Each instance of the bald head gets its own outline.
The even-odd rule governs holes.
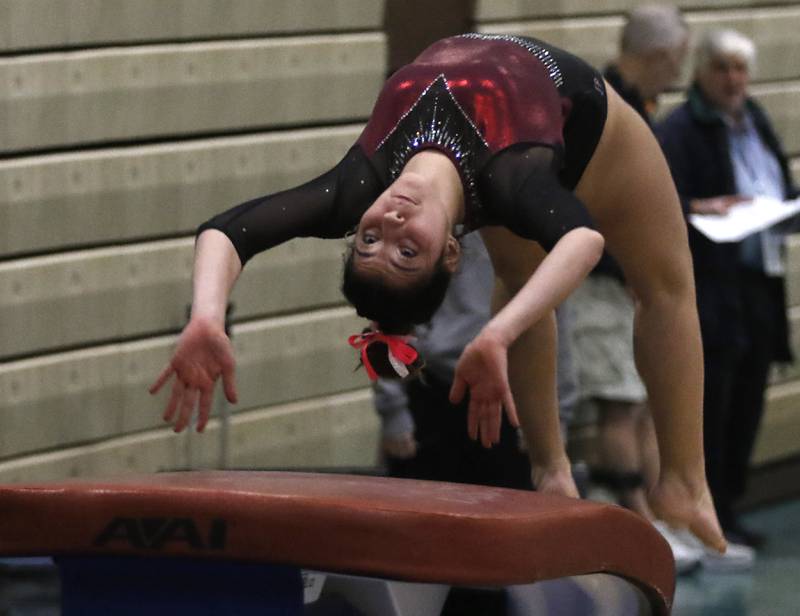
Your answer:
[[[680,75],[688,47],[689,33],[688,28],[678,9],[671,5],[649,4],[638,7],[631,11],[621,34],[620,43],[620,54],[617,60],[617,67],[626,83],[634,87],[645,100],[655,101],[661,93],[674,85]]]
[[[633,9],[628,15],[627,21],[621,33],[620,44],[621,52],[627,54],[640,54],[656,50],[672,50],[684,45],[688,37],[688,27],[677,7],[672,5],[648,4]]]

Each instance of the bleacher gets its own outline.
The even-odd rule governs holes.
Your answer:
[[[194,228],[211,214],[247,198],[293,186],[331,167],[354,141],[370,110],[388,67],[381,0],[141,0],[0,0],[0,265],[0,483],[217,465],[221,454],[220,421],[212,420],[205,435],[176,435],[160,420],[161,402],[146,393],[187,317]],[[252,260],[234,294],[233,337],[237,355],[240,397],[226,434],[231,467],[346,467],[374,465],[379,429],[363,372],[354,372],[355,362],[345,339],[362,325],[338,293],[341,243],[299,239]],[[754,39],[760,53],[752,91],[771,113],[800,181],[800,7],[797,2],[687,0],[679,2],[694,32],[713,25],[733,26]],[[474,13],[479,31],[533,35],[563,46],[602,66],[614,53],[624,11],[638,3],[620,0],[477,0]],[[800,368],[776,375],[753,463],[760,467],[800,455]],[[800,239],[790,240],[790,310],[795,329],[795,348],[800,349]],[[664,99],[665,110],[681,100],[678,91]]]

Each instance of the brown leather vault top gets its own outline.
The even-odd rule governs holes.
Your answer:
[[[151,556],[183,556],[282,563],[308,568],[431,583],[502,586],[588,573],[605,572],[625,577],[645,591],[657,613],[668,614],[674,590],[674,564],[669,547],[657,531],[639,516],[619,507],[531,492],[436,482],[347,475],[285,472],[214,471],[159,474],[109,479],[76,480],[0,487],[0,555],[119,554]]]

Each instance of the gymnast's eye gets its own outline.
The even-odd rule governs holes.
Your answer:
[[[406,247],[403,247],[400,249],[400,253],[403,257],[408,258],[412,258],[418,255],[417,254],[417,253],[414,249]]]
[[[369,232],[367,232],[362,236],[362,240],[364,244],[372,244],[378,241],[377,237],[373,234]]]

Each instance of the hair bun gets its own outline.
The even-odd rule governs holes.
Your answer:
[[[401,375],[395,368],[390,361],[389,348],[385,343],[380,342],[376,342],[368,346],[367,354],[372,365],[377,375],[381,378],[396,380],[405,380],[414,378],[418,376],[424,366],[424,362],[418,354],[416,358],[411,364],[406,364],[407,374]]]
[[[379,331],[366,329],[360,334],[350,336],[348,343],[360,352],[361,363],[365,368],[370,379],[374,380],[378,378],[397,379],[406,379],[416,377],[424,366],[424,362],[420,357],[415,347],[410,343],[414,338],[410,336],[389,334]]]

